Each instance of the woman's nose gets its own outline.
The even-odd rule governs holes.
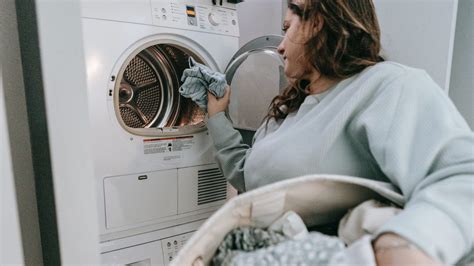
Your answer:
[[[284,44],[283,46],[284,40],[282,40],[282,41],[277,48],[278,53],[282,55],[284,54]]]

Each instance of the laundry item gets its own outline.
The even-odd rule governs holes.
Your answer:
[[[348,213],[343,217],[339,223],[337,235],[343,240],[345,244],[349,245],[365,235],[375,235],[378,230],[390,219],[396,215],[401,211],[401,208],[374,200],[369,200],[348,211]]]
[[[223,265],[231,265],[235,266],[240,265],[320,265],[337,264],[344,261],[344,254],[345,246],[343,242],[336,237],[324,235],[318,232],[311,232],[302,239],[294,240],[288,239],[270,247],[264,248],[249,252],[242,251],[238,252],[234,251],[229,259],[223,261]]]
[[[220,98],[224,96],[227,85],[225,75],[216,71],[211,70],[210,68],[197,62],[191,57],[189,57],[189,69],[184,70],[181,80],[183,84],[178,90],[183,97],[190,98],[199,105],[202,109],[207,110],[208,95],[207,95],[208,91],[218,98]]]
[[[268,228],[248,227],[240,227],[233,230],[227,234],[219,246],[212,260],[212,265],[230,266],[265,265],[335,265],[348,264],[356,261],[362,265],[375,265],[375,261],[371,245],[371,240],[369,235],[363,236],[347,248],[343,240],[336,236],[331,236],[315,231],[309,233],[301,217],[293,211],[289,211],[272,223]]]
[[[286,240],[287,239],[282,233],[274,231],[251,227],[240,227],[242,228],[237,228],[228,233],[220,245],[212,261],[213,265],[236,265],[231,260],[239,254],[254,251],[275,245]]]

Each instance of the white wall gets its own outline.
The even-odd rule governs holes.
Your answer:
[[[0,264],[23,264],[24,262],[20,225],[19,221],[15,187],[14,182],[14,178],[11,159],[9,142],[6,119],[6,114],[4,100],[4,89],[2,75],[2,61],[0,61],[0,156],[0,213],[0,233],[1,237],[0,244]]]
[[[7,33],[3,23],[4,13],[7,9],[5,6],[8,2],[0,2],[0,81],[0,170],[0,233],[1,237],[0,244],[0,264],[19,264],[24,263],[23,251],[17,205],[16,194],[9,141],[8,126],[6,120],[5,96],[4,93],[5,88],[3,76],[3,69],[5,53],[5,41],[7,37]]]
[[[459,0],[459,4],[457,20],[452,72],[451,79],[451,87],[449,93],[451,98],[472,129],[474,129],[474,0]]]
[[[42,264],[42,258],[37,209],[34,177],[28,121],[26,106],[25,91],[23,80],[15,4],[15,0],[1,0],[0,5],[0,145],[1,159],[0,163],[1,218],[0,235],[1,243],[0,264],[15,264],[38,265]]]
[[[242,46],[251,40],[264,35],[281,35],[282,21],[282,2],[286,3],[287,0],[245,0],[245,1],[237,5],[237,9],[239,18],[240,34],[240,46]]]
[[[417,68],[425,69],[438,84],[442,88],[448,91],[450,79],[452,54],[454,38],[454,32],[456,20],[457,0],[373,0],[376,7],[382,34],[382,47],[387,59],[399,62]]]

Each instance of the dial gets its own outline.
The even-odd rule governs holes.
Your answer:
[[[220,25],[219,24],[217,21],[217,19],[215,15],[211,12],[210,14],[209,12],[208,19],[211,25],[216,26]]]

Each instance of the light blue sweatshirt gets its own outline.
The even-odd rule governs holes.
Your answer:
[[[405,209],[383,226],[379,233],[394,232],[404,237],[432,256],[445,263],[454,263],[473,248],[474,227],[474,134],[445,93],[424,71],[411,68],[391,62],[384,62],[368,68],[361,73],[342,81],[323,94],[308,96],[297,112],[289,114],[287,118],[278,122],[271,120],[265,130],[265,124],[256,132],[252,149],[244,144],[241,136],[221,112],[208,119],[208,128],[217,150],[216,158],[225,176],[240,191],[252,189],[274,182],[307,174],[340,174],[391,182],[399,188],[406,201]]]

